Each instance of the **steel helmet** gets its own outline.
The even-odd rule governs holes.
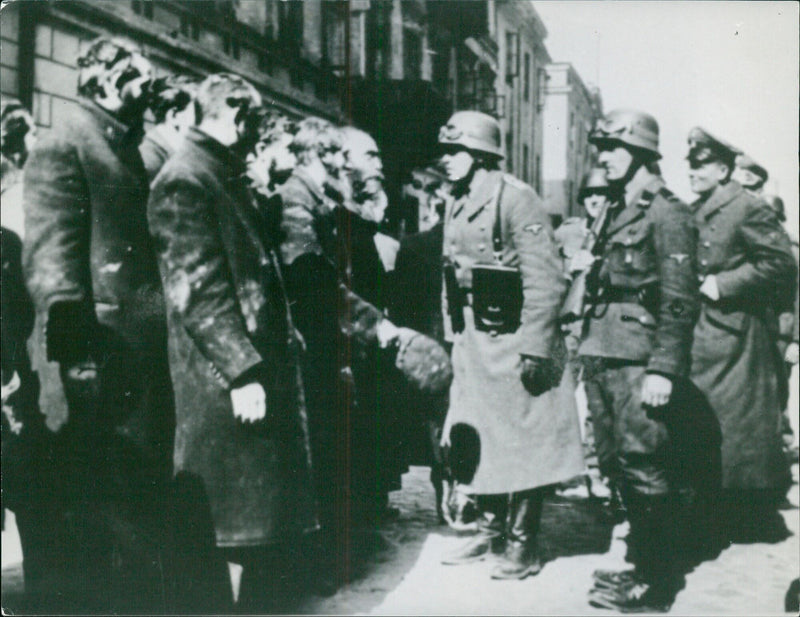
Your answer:
[[[609,190],[609,184],[606,178],[606,173],[604,169],[596,167],[588,171],[584,176],[578,195],[578,201],[583,200],[589,192],[592,192],[592,190],[603,189],[607,194]]]
[[[589,142],[595,144],[606,142],[616,142],[645,150],[654,154],[658,160],[661,156],[658,150],[659,134],[658,124],[654,117],[649,114],[635,110],[619,109],[610,112],[604,117],[597,121],[595,129],[589,136]]]
[[[452,115],[445,126],[440,128],[438,142],[444,144],[460,145],[468,149],[487,153],[502,158],[504,157],[501,145],[501,129],[497,120],[486,114],[475,111],[459,111]]]

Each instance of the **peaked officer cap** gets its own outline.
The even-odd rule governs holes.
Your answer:
[[[689,152],[686,158],[693,162],[702,164],[715,161],[721,162],[729,166],[732,172],[737,155],[742,154],[741,150],[721,139],[715,137],[700,127],[694,127],[689,133],[688,140],[689,148]]]

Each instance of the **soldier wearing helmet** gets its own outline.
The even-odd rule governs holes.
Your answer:
[[[681,562],[676,552],[679,515],[674,508],[677,487],[665,456],[677,436],[665,418],[684,412],[692,331],[698,308],[695,273],[695,238],[689,209],[666,188],[654,165],[659,158],[659,125],[651,115],[634,110],[615,110],[599,121],[589,140],[599,149],[598,161],[612,190],[619,196],[619,207],[613,209],[595,247],[595,255],[585,255],[584,263],[599,260],[592,275],[582,341],[578,352],[583,362],[586,393],[595,422],[598,449],[615,453],[604,472],[616,477],[631,526],[628,542],[635,568],[631,571],[596,570],[589,598],[592,605],[627,612],[667,611],[683,581]]]
[[[728,541],[753,541],[783,537],[785,530],[782,524],[768,525],[767,521],[780,521],[776,509],[791,481],[790,469],[785,461],[778,429],[782,408],[783,366],[775,352],[775,335],[778,330],[777,310],[789,298],[793,299],[797,283],[797,265],[791,249],[791,243],[776,214],[762,199],[743,189],[739,183],[731,178],[739,150],[697,126],[689,133],[689,178],[692,189],[699,197],[692,205],[699,234],[698,257],[702,311],[694,331],[692,358],[692,379],[708,398],[720,421],[722,437],[723,530]]]
[[[452,200],[445,212],[443,248],[446,310],[445,327],[453,344],[452,357],[454,376],[442,442],[452,447],[451,460],[461,458],[459,435],[477,435],[480,450],[472,462],[475,474],[462,480],[476,497],[480,513],[477,536],[442,561],[453,566],[482,559],[492,551],[503,553],[492,573],[494,579],[521,579],[538,573],[542,567],[536,544],[546,486],[577,476],[584,467],[571,374],[563,369],[565,352],[555,323],[566,283],[547,213],[532,187],[497,169],[502,156],[500,125],[493,117],[470,110],[455,113],[440,131],[441,163],[451,187]]]

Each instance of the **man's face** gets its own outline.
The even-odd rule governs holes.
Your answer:
[[[333,144],[325,148],[320,155],[320,159],[330,179],[335,180],[339,180],[342,175],[342,171],[345,166],[345,156],[342,148],[338,145]]]
[[[254,153],[248,157],[248,174],[263,186],[281,184],[287,180],[297,165],[297,157],[288,149],[294,136],[285,132],[278,140],[268,144],[260,141],[256,144]]]
[[[598,164],[606,171],[606,179],[610,182],[622,180],[627,174],[634,159],[633,154],[620,144],[612,142],[598,145]]]
[[[134,53],[121,59],[108,69],[103,80],[103,85],[109,99],[114,92],[119,101],[119,110],[131,115],[144,114],[147,103],[147,96],[149,85],[152,79],[152,66],[148,60],[138,53]]]
[[[441,164],[447,178],[451,182],[459,182],[468,176],[472,169],[475,162],[474,156],[467,150],[462,148],[453,150],[446,150],[441,159]]]
[[[383,218],[386,207],[388,201],[384,189],[383,165],[376,142],[367,133],[355,132],[347,135],[344,151],[345,168],[350,186],[351,198],[359,205],[358,209],[365,219],[380,222]]]
[[[195,105],[191,102],[182,110],[170,110],[168,113],[169,124],[180,134],[185,134],[191,126],[196,125],[196,120]]]
[[[592,218],[596,218],[608,202],[607,191],[600,189],[588,189],[583,199],[583,204],[588,216]]]
[[[761,177],[752,172],[751,170],[739,167],[736,167],[732,175],[732,179],[738,182],[742,187],[749,188],[757,187],[762,181]]]
[[[702,163],[694,161],[689,161],[689,177],[690,187],[693,192],[702,195],[706,194],[712,191],[725,180],[728,172],[728,167],[718,161],[710,161]]]
[[[364,182],[375,179],[383,183],[383,166],[378,147],[375,141],[365,133],[359,132],[348,135],[345,151],[345,162],[348,170],[357,173],[359,178]]]
[[[418,171],[414,171],[410,182],[403,185],[403,207],[407,210],[417,209],[418,231],[425,231],[436,225],[440,219],[437,209],[437,203],[441,203],[442,198],[438,191],[444,190],[439,179]]]

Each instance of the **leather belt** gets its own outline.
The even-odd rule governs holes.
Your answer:
[[[632,303],[641,304],[641,293],[639,290],[623,288],[605,288],[600,296],[600,301],[607,303]]]

